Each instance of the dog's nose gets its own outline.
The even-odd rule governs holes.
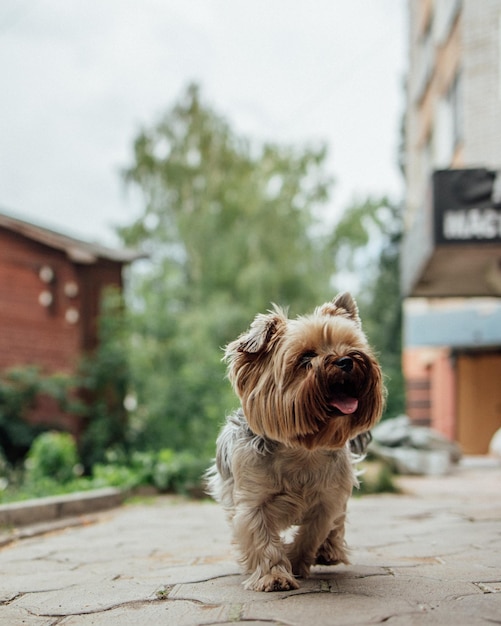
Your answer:
[[[336,366],[337,366],[345,372],[351,372],[353,368],[353,361],[350,357],[346,356],[338,359],[334,362]]]

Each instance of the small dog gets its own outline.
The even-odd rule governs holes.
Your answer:
[[[289,320],[285,311],[276,306],[270,313],[257,315],[248,331],[227,346],[224,359],[228,364],[228,376],[241,402],[242,408],[229,417],[217,441],[216,463],[207,473],[208,491],[226,509],[241,556],[241,563],[251,575],[245,583],[245,588],[260,591],[274,591],[298,589],[297,577],[308,577],[311,565],[348,563],[344,532],[347,501],[357,481],[354,464],[370,438],[369,430],[379,419],[383,410],[385,394],[381,370],[362,330],[357,306],[350,294],[345,293],[316,309],[312,315]],[[283,537],[285,530],[298,526],[293,542],[286,543]]]

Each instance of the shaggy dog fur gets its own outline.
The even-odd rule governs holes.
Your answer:
[[[227,346],[225,354],[229,378],[241,401],[242,408],[229,417],[218,439],[216,462],[208,473],[208,491],[226,510],[240,554],[241,563],[250,576],[245,584],[246,588],[258,591],[288,590],[299,587],[296,578],[307,577],[312,564],[348,563],[344,532],[347,501],[357,482],[352,449],[361,452],[367,443],[369,430],[380,418],[384,403],[384,389],[381,370],[362,330],[357,306],[350,294],[340,294],[331,302],[318,307],[313,314],[292,320],[277,306],[267,314],[257,315],[248,331]],[[283,532],[296,526],[296,533],[292,542],[284,542]]]

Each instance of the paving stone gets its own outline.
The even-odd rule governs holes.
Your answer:
[[[351,547],[351,564],[334,567],[316,567],[297,591],[258,593],[243,589],[245,578],[234,556],[223,511],[212,502],[193,502],[177,498],[163,497],[101,513],[63,530],[60,526],[45,534],[28,535],[0,547],[0,626],[73,626],[156,623],[180,626],[221,625],[242,622],[249,625],[312,626],[386,623],[391,625],[476,626],[501,622],[501,508],[498,503],[501,468],[499,464],[484,470],[458,468],[451,476],[401,481],[407,492],[403,495],[366,496],[349,501],[347,539]]]
[[[164,601],[141,603],[133,603],[114,609],[102,612],[85,615],[71,616],[59,622],[58,626],[135,626],[143,624],[163,624],[175,626],[199,626],[203,624],[227,624],[232,621],[227,619],[228,607],[205,605],[187,601],[172,602]]]
[[[61,580],[61,588],[42,592],[26,593],[11,603],[12,606],[25,609],[34,615],[41,616],[61,616],[75,614],[96,612],[106,610],[130,602],[154,600],[160,587],[144,583],[140,580],[119,580],[100,580],[92,583],[88,582],[81,587],[76,585],[64,586],[64,580]]]
[[[10,606],[2,606],[0,610],[0,626],[54,626],[54,617],[44,617],[34,616],[25,610]]]
[[[394,598],[391,603],[382,603],[375,598],[358,594],[320,592],[314,593],[300,594],[286,597],[280,602],[265,602],[258,600],[248,604],[243,609],[242,615],[245,620],[266,620],[276,623],[291,625],[344,626],[379,623],[384,622],[393,615],[410,613],[412,609],[404,599]]]

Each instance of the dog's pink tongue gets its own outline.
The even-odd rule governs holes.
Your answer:
[[[358,399],[348,396],[338,396],[331,400],[330,404],[339,410],[342,414],[352,414],[357,410],[358,406]]]

